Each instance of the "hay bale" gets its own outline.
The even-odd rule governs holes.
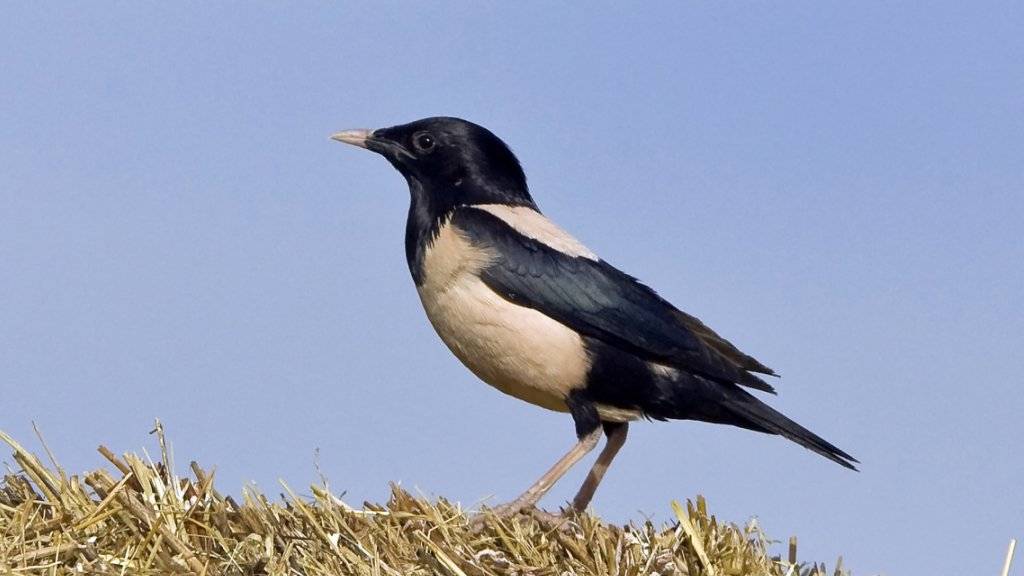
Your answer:
[[[390,499],[383,505],[367,503],[359,510],[334,497],[326,485],[313,485],[311,497],[301,498],[286,486],[287,495],[274,502],[252,487],[243,490],[241,503],[215,490],[213,477],[193,461],[188,478],[175,476],[161,427],[156,426],[162,457],[156,463],[132,453],[117,456],[102,446],[99,450],[117,473],[101,469],[82,476],[68,476],[50,455],[49,466],[0,430],[0,438],[12,448],[17,470],[6,475],[0,483],[0,572],[24,574],[397,575],[497,576],[502,575],[747,575],[825,575],[824,566],[796,563],[794,542],[787,560],[769,555],[769,541],[753,521],[744,527],[717,521],[701,496],[684,506],[673,503],[676,522],[658,527],[648,521],[620,526],[606,524],[587,514],[560,524],[528,515],[504,521],[491,516],[479,532],[469,529],[466,511],[444,499],[431,503],[393,485]]]

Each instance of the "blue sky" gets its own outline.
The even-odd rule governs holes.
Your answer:
[[[152,418],[164,420],[183,470],[189,458],[216,467],[221,489],[235,492],[248,480],[275,494],[279,478],[299,488],[317,480],[314,459],[350,503],[385,499],[389,480],[471,505],[514,497],[573,442],[571,420],[505,397],[475,380],[445,349],[424,318],[403,258],[406,184],[381,158],[327,140],[335,130],[396,124],[431,115],[456,115],[486,125],[514,147],[543,210],[599,253],[783,374],[773,405],[862,460],[862,473],[854,474],[778,438],[694,422],[639,424],[594,500],[595,512],[611,520],[670,517],[669,501],[704,494],[720,518],[741,522],[754,515],[778,539],[798,534],[802,556],[832,562],[839,553],[858,574],[996,572],[1009,537],[1024,537],[1024,460],[1020,451],[1024,330],[1024,11],[1018,3],[652,3],[639,12],[604,3],[582,9],[538,3],[429,6],[395,3],[273,5],[139,2],[97,6],[62,4],[8,5],[0,32],[0,427],[30,444],[34,420],[67,469],[78,472],[99,466],[98,443],[119,451],[152,447]],[[582,465],[544,500],[550,508],[570,498],[585,471]]]

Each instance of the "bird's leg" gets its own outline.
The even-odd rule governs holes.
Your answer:
[[[525,508],[534,506],[566,472],[582,458],[596,447],[601,435],[601,421],[595,404],[584,389],[572,391],[566,398],[566,404],[573,419],[578,442],[543,475],[521,495],[510,503],[493,508],[491,512],[497,516],[505,518],[516,514]],[[487,516],[482,514],[471,520],[471,526],[475,530],[482,528]]]
[[[603,422],[603,426],[607,439],[606,444],[596,460],[586,478],[572,502],[572,508],[578,512],[583,512],[589,504],[606,471],[617,454],[626,441],[628,429],[628,422],[617,423],[613,422]]]
[[[590,432],[580,437],[577,443],[543,475],[521,495],[512,502],[493,508],[491,512],[500,517],[509,517],[524,509],[535,505],[566,472],[584,456],[595,448],[601,436],[601,431],[598,427]]]

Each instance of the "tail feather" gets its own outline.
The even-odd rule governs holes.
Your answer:
[[[743,390],[735,388],[726,403],[727,409],[750,424],[752,428],[782,436],[849,469],[857,470],[853,463],[859,463],[857,459],[782,414]]]
[[[665,370],[661,367],[650,366],[651,380],[646,388],[632,389],[634,396],[611,398],[609,404],[639,406],[648,418],[663,420],[672,419],[693,420],[737,426],[755,431],[782,436],[849,469],[857,470],[854,464],[858,462],[855,458],[772,408],[742,388],[738,384],[724,383],[680,370]],[[614,388],[618,392],[624,389]]]

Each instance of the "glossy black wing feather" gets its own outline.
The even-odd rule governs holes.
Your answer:
[[[738,350],[694,318],[680,311],[637,280],[603,261],[571,256],[517,232],[505,222],[489,213],[471,208],[461,208],[452,215],[452,223],[475,243],[493,249],[494,261],[480,273],[483,281],[493,290],[511,302],[538,310],[584,335],[593,337],[645,359],[679,368],[722,382],[735,383],[773,393],[773,388],[746,370],[771,371]]]
[[[698,336],[701,340],[734,363],[749,371],[774,376],[778,376],[772,369],[750,356],[744,353],[704,324],[701,320],[684,312],[677,310],[677,314],[684,325]]]

